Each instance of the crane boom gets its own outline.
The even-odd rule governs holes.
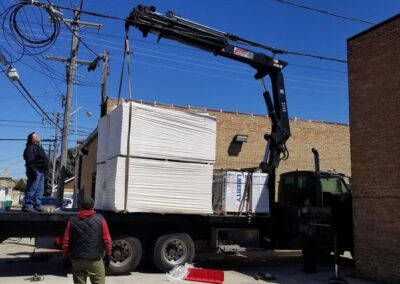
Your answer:
[[[133,26],[141,31],[144,37],[151,33],[157,35],[159,41],[162,37],[169,39],[210,52],[216,55],[221,56],[247,64],[256,69],[255,79],[261,80],[263,89],[263,94],[271,121],[272,125],[271,133],[264,136],[268,143],[264,158],[260,165],[261,170],[270,174],[273,181],[275,178],[275,168],[278,167],[280,160],[288,158],[288,153],[285,144],[290,136],[290,130],[283,76],[281,70],[288,64],[285,62],[262,53],[253,51],[241,46],[248,45],[260,48],[268,48],[267,46],[241,38],[233,34],[222,32],[177,16],[172,12],[167,12],[165,16],[157,12],[155,7],[149,6],[137,5],[126,19],[125,26],[126,31],[128,35],[129,27]],[[266,87],[263,79],[267,74],[270,78],[272,87],[272,98]]]

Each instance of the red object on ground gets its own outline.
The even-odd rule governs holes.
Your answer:
[[[193,281],[221,284],[224,280],[224,272],[219,270],[206,269],[190,268],[188,270],[188,274],[184,280]]]

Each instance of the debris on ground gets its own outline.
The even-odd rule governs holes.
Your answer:
[[[23,280],[27,281],[34,282],[42,281],[44,280],[44,276],[41,276],[36,273],[31,277],[26,278]]]
[[[256,280],[262,280],[269,281],[276,280],[276,277],[269,273],[259,272],[258,272],[252,277]]]
[[[224,271],[219,270],[196,268],[191,264],[184,264],[186,265],[177,266],[167,273],[167,279],[171,281],[180,280],[193,281],[209,283],[220,284],[224,282]]]

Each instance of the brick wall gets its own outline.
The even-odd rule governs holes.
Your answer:
[[[356,270],[359,275],[389,283],[400,283],[400,148],[400,15],[397,16],[358,35],[348,40],[349,83],[350,95],[350,122],[352,169],[352,179],[353,193]]]
[[[84,193],[80,197],[81,199],[92,196],[92,188],[94,188],[93,177],[96,172],[97,142],[97,134],[96,137],[92,138],[90,142],[86,145],[82,149],[85,154],[79,156],[80,160],[80,167],[79,169],[80,173],[76,174],[80,179],[77,185],[79,189]]]
[[[311,151],[312,147],[317,148],[320,153],[321,165],[321,169],[335,168],[340,171],[350,175],[350,161],[349,130],[347,125],[336,124],[312,121],[296,120],[290,121],[292,135],[287,144],[290,154],[288,161],[282,161],[278,169],[277,174],[298,169],[310,170],[314,170],[314,159]],[[217,120],[217,160],[214,168],[233,168],[237,169],[258,166],[263,158],[266,145],[264,138],[264,134],[270,132],[270,122],[267,117],[226,113],[222,113],[209,111],[210,114],[216,116]],[[241,150],[237,156],[229,154],[229,147],[235,134],[243,134],[248,135],[248,142],[243,143]]]

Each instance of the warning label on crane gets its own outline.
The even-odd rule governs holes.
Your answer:
[[[234,47],[234,54],[239,56],[251,59],[253,59],[254,55],[254,53],[250,51],[240,48],[236,47]]]

